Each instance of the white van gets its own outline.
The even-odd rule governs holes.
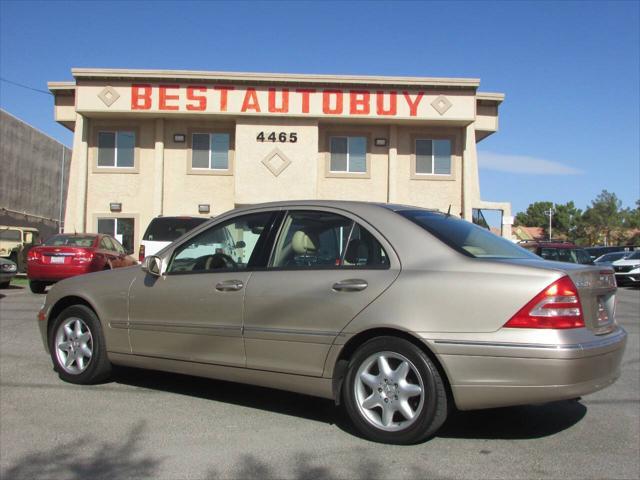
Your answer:
[[[209,219],[204,217],[176,216],[178,217],[160,216],[153,219],[150,223],[145,232],[140,245],[139,254],[139,261],[142,262],[147,255],[154,255],[166,246],[186,233]]]

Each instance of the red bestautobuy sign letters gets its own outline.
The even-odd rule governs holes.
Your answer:
[[[372,88],[352,87],[271,85],[257,86],[232,84],[160,83],[125,83],[115,82],[107,87],[102,83],[90,83],[78,85],[76,92],[77,112],[109,112],[243,115],[312,117],[385,118],[425,120],[473,120],[475,116],[475,92],[432,88]]]

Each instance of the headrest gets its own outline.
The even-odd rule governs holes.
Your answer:
[[[314,235],[310,235],[301,230],[294,232],[291,243],[293,251],[297,254],[301,254],[314,253],[317,251],[319,242],[317,237]]]
[[[349,242],[345,255],[345,260],[351,264],[356,264],[362,260],[368,262],[369,253],[369,249],[365,242],[359,239],[354,239]]]

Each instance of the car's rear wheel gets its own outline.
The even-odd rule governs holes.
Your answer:
[[[56,319],[49,333],[49,346],[55,369],[63,380],[71,383],[82,384],[89,384],[98,383],[107,379],[111,372],[111,365],[107,358],[104,337],[100,323],[94,312],[89,308],[83,305],[75,305],[65,309]]]
[[[46,292],[45,291],[47,284],[44,282],[34,280],[30,280],[29,283],[30,290],[34,293],[38,294],[42,294]]]
[[[345,408],[356,429],[370,440],[395,444],[411,444],[421,441],[434,434],[447,418],[447,397],[444,382],[436,366],[422,350],[409,341],[395,337],[377,337],[366,342],[358,349],[350,360],[342,391]]]
[[[5,289],[9,287],[10,283],[10,281],[6,281],[4,282],[0,282],[0,289]]]

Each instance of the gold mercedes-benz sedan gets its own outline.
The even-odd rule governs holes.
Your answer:
[[[435,434],[453,407],[468,410],[574,398],[606,387],[618,378],[627,335],[614,319],[616,286],[613,270],[592,266],[549,262],[481,228],[450,215],[409,206],[330,201],[293,201],[257,205],[232,211],[200,225],[138,266],[76,277],[57,283],[50,291],[37,319],[44,343],[62,380],[83,385],[107,380],[113,364],[148,368],[265,386],[333,399],[345,408],[356,429],[374,441],[402,444],[415,443]]]

